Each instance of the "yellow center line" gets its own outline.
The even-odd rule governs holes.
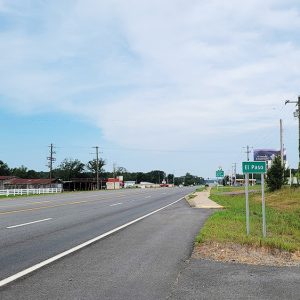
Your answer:
[[[98,200],[88,200],[71,202],[53,205],[36,207],[32,208],[23,209],[10,211],[6,211],[2,212],[0,210],[0,215],[12,214],[17,213],[31,211],[45,209],[49,208],[53,208],[63,206],[80,204],[85,203],[93,202],[97,202],[106,199],[102,199]],[[49,202],[53,202],[51,201],[40,201],[42,202],[38,202],[24,203],[25,204],[39,204]],[[114,197],[119,198],[124,197],[128,195],[123,194],[121,195],[117,195]],[[133,195],[138,195],[142,193],[133,193],[135,194],[130,194]]]
[[[38,202],[33,202],[23,203],[26,204],[35,204],[48,203],[53,201],[40,201]]]
[[[44,201],[40,202],[32,202],[22,203],[22,205],[26,205],[24,206],[35,204],[39,204],[53,202],[51,201]],[[8,207],[6,205],[4,206],[0,206],[0,208],[3,208]]]

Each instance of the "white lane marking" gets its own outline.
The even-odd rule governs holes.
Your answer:
[[[74,247],[70,249],[52,257],[35,265],[15,274],[4,279],[0,281],[0,287],[1,287],[16,280],[37,270],[55,261],[59,260],[59,259],[79,250],[108,236],[118,231],[142,220],[168,207],[184,199],[184,197],[181,198],[152,212],[151,212],[134,220],[129,222],[109,231],[94,238]]]
[[[53,219],[51,218],[46,218],[48,219],[44,219],[30,222],[17,225],[13,225],[13,226],[6,227],[6,229],[9,229],[19,227],[28,225],[42,222],[47,221]]]
[[[111,205],[109,206],[115,206],[123,204],[124,203],[116,203]]]
[[[153,196],[147,196],[144,198],[151,198]]]

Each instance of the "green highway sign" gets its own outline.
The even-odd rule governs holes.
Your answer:
[[[224,171],[222,170],[217,170],[216,173],[216,177],[219,178],[223,178],[224,176]]]
[[[261,174],[266,173],[266,162],[262,161],[247,161],[242,163],[242,169],[244,174],[248,173],[253,174]]]

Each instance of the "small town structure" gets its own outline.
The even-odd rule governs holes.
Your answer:
[[[6,187],[4,186],[7,185],[10,181],[12,179],[17,178],[14,176],[0,176],[0,190],[2,190]]]
[[[71,178],[73,179],[67,181],[63,181],[63,187],[64,191],[88,191],[97,190],[97,182],[96,178]],[[105,189],[106,187],[106,179],[99,178],[99,189]]]
[[[137,187],[142,188],[156,188],[160,187],[160,184],[156,184],[149,182],[139,182],[141,183],[137,184]]]
[[[58,179],[28,179],[13,177],[2,180],[0,179],[2,183],[1,185],[0,183],[0,189],[40,189],[53,188],[57,188],[61,189],[62,187],[62,181]],[[5,176],[0,176],[3,177]]]
[[[135,181],[125,181],[124,184],[124,188],[134,188],[136,184]]]
[[[11,195],[15,196],[18,195],[44,194],[55,193],[61,193],[63,190],[63,185],[61,180],[57,179],[28,179],[20,178],[13,176],[0,176],[0,195],[10,196]]]
[[[107,183],[106,181],[106,186],[107,190],[114,190],[119,189],[123,187],[123,181],[120,180],[120,178],[108,178]]]
[[[241,179],[237,179],[235,180],[237,185],[240,186],[244,186],[245,184],[245,179],[243,178]],[[250,186],[256,185],[256,179],[250,179],[249,177],[249,185],[252,185]]]

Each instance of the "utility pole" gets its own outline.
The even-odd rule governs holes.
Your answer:
[[[99,148],[98,146],[94,146],[96,147],[92,147],[96,149],[96,187],[98,191],[99,189]]]
[[[54,151],[54,147],[55,148],[53,144],[51,143],[50,147],[49,145],[50,151],[50,155],[51,156],[47,157],[48,163],[48,165],[47,165],[49,169],[49,178],[51,181],[52,177],[53,163],[53,162],[57,160],[55,159],[53,155],[57,153]]]
[[[293,101],[287,100],[285,101],[285,105],[289,103],[295,103],[297,107],[296,111],[294,112],[294,116],[297,117],[298,117],[298,177],[298,185],[299,183],[300,162],[300,111],[299,113],[300,105],[300,96],[298,96],[298,101]]]
[[[246,152],[245,152],[247,155],[247,161],[249,161],[249,154],[251,153],[250,146],[248,145],[245,147],[242,148],[246,148]]]
[[[249,205],[249,173],[245,173],[245,187],[246,209],[246,230],[248,236],[250,233],[250,222]],[[247,145],[246,150],[247,157],[247,161],[249,161],[249,154],[251,153],[249,145]]]
[[[232,185],[236,185],[236,169],[237,163],[233,163],[232,166],[233,170],[232,175],[233,173],[232,178]]]
[[[116,180],[115,175],[116,169],[116,165],[117,164],[113,163],[113,170],[114,184],[114,191],[115,189],[115,178]]]
[[[284,165],[284,154],[283,139],[283,126],[282,119],[280,119],[280,149],[281,161],[283,167]]]

